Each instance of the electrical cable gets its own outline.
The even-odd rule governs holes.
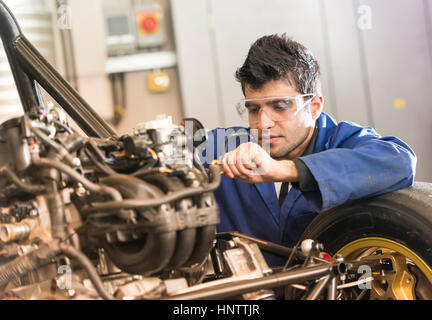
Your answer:
[[[85,151],[84,151],[86,155],[98,169],[104,173],[109,176],[118,174],[117,172],[107,165],[98,161],[97,160],[93,154],[89,149],[85,149]]]

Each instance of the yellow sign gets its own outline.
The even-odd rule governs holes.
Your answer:
[[[394,108],[399,109],[404,109],[406,106],[406,100],[401,98],[398,98],[394,100],[393,103]]]
[[[170,78],[168,73],[164,71],[159,71],[155,72],[151,72],[148,77],[148,86],[150,91],[153,92],[163,92],[167,91],[170,87]]]

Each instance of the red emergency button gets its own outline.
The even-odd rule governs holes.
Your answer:
[[[148,33],[152,33],[156,32],[158,26],[158,22],[156,18],[153,16],[146,16],[141,22],[141,27],[144,32]]]

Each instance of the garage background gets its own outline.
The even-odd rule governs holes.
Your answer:
[[[101,115],[112,122],[119,133],[131,133],[137,123],[154,119],[160,114],[170,115],[176,124],[184,117],[198,117],[208,130],[218,126],[243,125],[234,108],[235,102],[243,97],[240,88],[234,77],[234,72],[243,62],[250,46],[258,37],[268,34],[284,32],[312,50],[321,65],[325,111],[337,119],[372,126],[383,136],[392,135],[398,136],[412,146],[418,156],[417,181],[432,181],[432,123],[430,95],[432,80],[432,0],[230,0],[91,0],[47,1],[41,0],[10,0],[5,1],[17,17],[25,34],[60,72]],[[0,121],[21,113],[18,96],[15,94],[4,53],[0,50]]]

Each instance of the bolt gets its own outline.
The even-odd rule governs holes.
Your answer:
[[[79,197],[81,197],[85,195],[86,193],[86,189],[81,185],[79,185],[75,190],[76,195]]]
[[[79,158],[78,157],[74,157],[73,160],[73,165],[77,167],[79,167],[81,164],[81,162]]]
[[[32,208],[29,212],[29,216],[33,218],[37,217],[39,214],[38,215],[38,210],[36,208]]]
[[[336,254],[335,256],[335,260],[338,262],[343,262],[344,260],[343,256],[340,254]]]
[[[228,246],[231,248],[234,248],[235,246],[235,242],[233,240],[229,240],[228,242]]]
[[[196,178],[195,172],[194,174],[192,171],[190,171],[186,174],[186,178],[189,179],[191,179],[192,180]]]

